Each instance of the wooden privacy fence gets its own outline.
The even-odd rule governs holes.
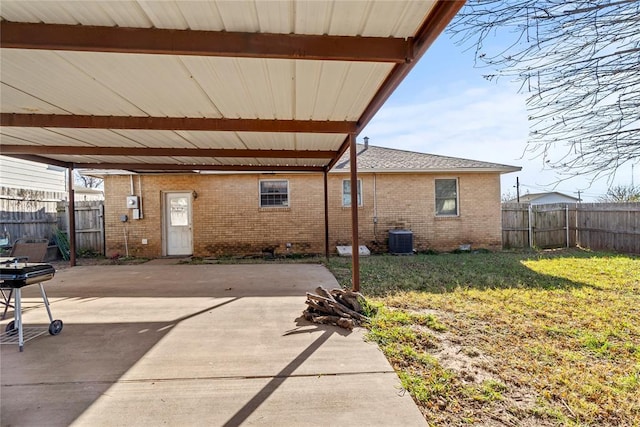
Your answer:
[[[640,253],[640,203],[592,203],[532,205],[521,203],[503,203],[502,208],[503,248],[517,248],[534,247],[543,249],[579,246],[596,250],[610,250],[626,253]]]
[[[27,237],[52,239],[57,222],[57,203],[65,197],[65,193],[0,187],[0,236],[3,246],[11,245],[16,239]]]
[[[104,255],[104,244],[105,240],[104,225],[104,205],[102,201],[75,201],[75,210],[76,248],[78,252],[86,251],[90,251]],[[58,227],[63,230],[68,234],[68,202],[62,201],[58,203]]]
[[[19,189],[0,187],[0,245],[9,246],[16,240],[20,238],[46,238],[52,243],[57,230],[61,230],[66,233],[68,229],[68,202],[62,200],[66,197],[66,193]],[[104,234],[103,201],[77,201],[75,205],[76,239],[76,247],[78,251],[92,251],[97,253],[104,254]],[[55,246],[52,253],[55,257]]]
[[[578,204],[577,209],[578,215],[576,225],[579,245],[593,249],[613,250],[619,252],[640,254],[640,203],[624,203],[602,204],[595,203],[593,204]]]

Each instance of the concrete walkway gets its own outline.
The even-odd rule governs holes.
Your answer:
[[[305,293],[320,285],[330,288],[338,285],[326,268],[316,265],[142,265],[132,266],[106,266],[76,267],[59,271],[46,285],[54,318],[64,321],[64,328],[59,336],[44,335],[26,343],[22,354],[15,345],[1,345],[1,426],[114,426],[118,425],[225,426],[253,425],[276,426],[425,426],[425,421],[409,395],[402,392],[398,378],[376,345],[363,341],[363,330],[348,331],[297,320],[304,307]],[[24,326],[48,325],[47,315],[35,286],[27,286],[23,291]],[[10,318],[2,322],[3,331]]]

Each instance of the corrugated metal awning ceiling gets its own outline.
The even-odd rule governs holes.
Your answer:
[[[179,1],[59,1],[31,2],[3,0],[1,12],[1,107],[0,154],[72,167],[142,171],[211,170],[328,170],[347,148],[350,134],[358,134],[461,7],[464,1],[309,0]]]

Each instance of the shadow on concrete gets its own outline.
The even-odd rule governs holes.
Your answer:
[[[311,334],[315,332],[323,332],[314,341],[277,374],[249,401],[228,420],[224,425],[226,427],[235,427],[239,426],[256,411],[257,408],[264,402],[283,384],[285,380],[293,375],[296,370],[334,334],[345,336],[349,336],[352,332],[349,330],[328,325],[323,325],[315,324],[306,320],[302,317],[295,319],[297,327],[285,332],[282,336],[289,336],[301,334]]]
[[[1,355],[2,401],[0,408],[0,426],[27,425],[42,425],[43,420],[48,420],[47,425],[69,425],[117,382],[141,359],[180,323],[237,301],[240,298],[231,298],[168,322],[100,323],[69,323],[64,326],[63,332],[54,337],[47,335],[26,343],[24,352],[20,353],[16,345],[2,345]],[[176,364],[182,363],[176,359]]]
[[[293,374],[296,369],[298,368],[318,349],[333,335],[334,330],[325,329],[321,335],[317,338],[305,349],[277,374],[249,401],[224,424],[225,427],[234,427],[239,426],[268,398],[272,395],[277,388],[281,386],[284,381]]]
[[[93,406],[97,399],[108,397],[114,383],[161,381],[173,378],[198,378],[206,364],[221,365],[233,356],[222,354],[240,346],[240,357],[247,356],[243,362],[249,366],[262,359],[259,353],[244,355],[255,343],[245,341],[259,335],[244,336],[241,331],[253,325],[235,324],[234,316],[243,310],[246,323],[264,321],[266,311],[278,306],[280,297],[295,296],[277,325],[267,323],[264,327],[272,334],[283,330],[294,304],[302,312],[305,293],[319,285],[332,287],[337,284],[325,268],[313,265],[167,266],[114,266],[76,267],[59,272],[54,279],[45,284],[54,317],[66,322],[62,334],[55,336],[43,336],[26,343],[23,354],[13,345],[1,345],[1,388],[0,425],[70,425]],[[239,425],[246,419],[339,329],[331,327],[319,328],[303,321],[295,328],[279,336],[289,336],[298,343],[286,351],[278,348],[265,363],[262,376],[271,380],[227,421],[227,425]],[[25,326],[36,320],[45,328],[42,305],[36,287],[28,286],[23,294],[26,301]],[[227,374],[218,369],[207,378],[216,378]],[[229,378],[242,375],[232,369]],[[320,331],[321,335],[316,338],[310,333]],[[271,304],[267,310],[261,300]],[[307,347],[299,345],[313,340]],[[187,370],[182,377],[182,365]],[[1,326],[11,320],[10,315]]]

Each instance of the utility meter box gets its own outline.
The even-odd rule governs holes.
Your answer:
[[[131,196],[127,196],[127,202],[126,200],[127,206],[127,208],[132,209],[139,209],[139,197],[134,195],[129,195]]]

